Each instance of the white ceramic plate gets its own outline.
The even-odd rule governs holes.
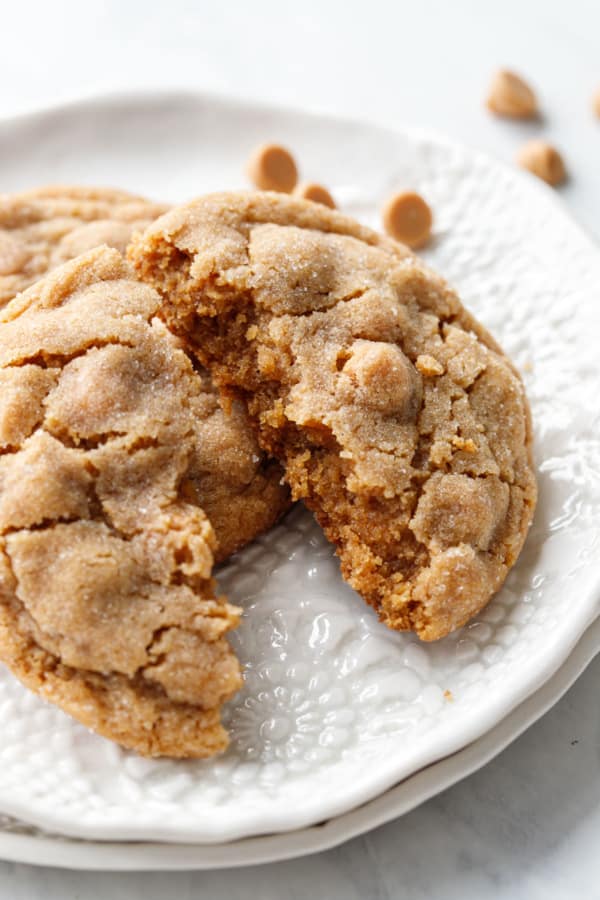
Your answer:
[[[433,646],[386,630],[340,579],[334,557],[308,514],[297,509],[280,528],[256,543],[222,573],[221,584],[247,612],[234,644],[246,666],[246,689],[229,705],[226,716],[233,738],[229,751],[217,761],[189,763],[141,760],[100,739],[23,690],[6,672],[0,675],[0,810],[42,827],[83,838],[219,843],[255,835],[298,829],[348,812],[428,765],[466,746],[498,723],[558,669],[599,609],[600,430],[597,422],[600,391],[595,340],[600,322],[600,257],[592,244],[567,217],[553,194],[533,180],[441,138],[411,131],[389,132],[369,126],[237,104],[203,96],[172,94],[91,100],[0,124],[0,170],[6,191],[51,181],[115,184],[165,200],[180,200],[207,190],[242,186],[242,165],[253,146],[266,139],[282,140],[294,149],[305,175],[328,184],[343,209],[377,227],[380,202],[393,187],[410,186],[425,193],[436,213],[436,239],[426,256],[450,281],[524,371],[535,420],[540,483],[540,505],[525,551],[502,592],[469,627]]]
[[[462,750],[426,768],[372,801],[327,822],[304,829],[215,845],[84,841],[46,833],[25,823],[0,815],[0,858],[17,862],[66,868],[128,871],[149,870],[217,869],[261,864],[304,856],[331,848],[405,814],[486,764],[555,704],[583,671],[600,649],[600,619],[596,619],[578,643],[565,663],[543,686],[486,734]]]

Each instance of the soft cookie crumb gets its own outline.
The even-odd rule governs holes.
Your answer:
[[[415,364],[416,369],[423,375],[427,377],[431,377],[443,374],[444,370],[444,366],[434,357],[428,354],[422,354],[417,357]]]
[[[425,245],[430,238],[433,219],[431,209],[425,200],[417,193],[408,191],[394,194],[388,200],[382,209],[382,219],[385,230],[392,238],[406,244],[414,250]]]
[[[297,186],[294,190],[294,195],[323,205],[332,209],[336,208],[335,202],[330,192],[321,184],[314,182],[306,182]]]
[[[297,183],[298,175],[297,167],[293,156],[287,149],[280,145],[270,143],[259,146],[251,157],[247,169],[248,177],[258,189],[288,193],[292,192]]]
[[[530,119],[538,116],[538,105],[535,93],[525,80],[514,72],[506,69],[502,69],[495,73],[491,83],[486,103],[489,110],[499,116],[521,119]]]
[[[464,438],[460,436],[456,435],[452,438],[452,445],[458,449],[468,453],[476,453],[479,448],[473,439],[469,438]]]
[[[550,144],[542,140],[536,139],[528,142],[521,148],[517,155],[517,161],[520,166],[534,174],[551,186],[558,186],[566,180],[566,168],[562,157],[558,150]]]

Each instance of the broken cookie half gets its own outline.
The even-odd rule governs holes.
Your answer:
[[[270,523],[287,504],[287,497],[249,430],[245,412],[234,404],[229,416],[221,409],[206,374],[195,366],[180,342],[156,316],[162,301],[153,289],[135,280],[119,252],[101,246],[62,266],[15,299],[0,315],[0,658],[24,684],[95,731],[147,756],[206,757],[225,748],[228,738],[220,722],[220,708],[241,686],[240,666],[225,636],[237,625],[240,611],[217,594],[211,574],[219,536],[233,549],[265,525],[265,506],[258,517],[252,503],[248,521],[240,525],[247,496],[268,497]]]
[[[470,620],[498,590],[519,554],[529,528],[536,499],[530,414],[521,379],[490,335],[464,308],[453,291],[406,249],[334,211],[300,199],[266,192],[213,194],[168,212],[134,240],[128,253],[140,277],[162,293],[164,319],[197,356],[223,390],[246,404],[263,448],[283,463],[292,492],[312,509],[340,556],[343,575],[391,628],[414,631],[425,640],[438,639]]]

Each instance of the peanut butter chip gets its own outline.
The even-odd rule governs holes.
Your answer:
[[[553,146],[541,140],[532,140],[525,144],[517,154],[517,161],[520,166],[536,175],[551,186],[557,186],[566,180],[566,169],[561,155]]]
[[[493,78],[487,100],[487,108],[496,115],[522,119],[535,118],[538,114],[538,106],[535,94],[529,85],[519,76],[511,71],[503,69],[497,72]]]
[[[357,340],[352,348],[350,357],[342,372],[340,383],[341,394],[347,399],[353,396],[358,401],[387,414],[409,413],[415,402],[419,387],[416,374],[409,360],[397,346],[388,343]]]
[[[430,237],[433,218],[430,208],[426,202],[419,194],[412,192],[400,192],[389,198],[382,211],[382,219],[385,230],[394,239],[404,243],[414,249],[421,247],[426,244]]]
[[[290,193],[296,185],[298,177],[297,167],[293,157],[289,151],[280,145],[272,144],[266,144],[259,147],[252,156],[248,164],[247,173],[254,185],[261,190],[269,190]]]
[[[299,197],[321,204],[332,209],[336,208],[335,202],[329,191],[323,186],[314,182],[308,182],[297,186],[294,190],[294,194]]]

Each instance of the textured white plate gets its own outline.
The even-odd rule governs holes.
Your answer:
[[[30,822],[77,837],[215,843],[258,834],[300,828],[349,811],[431,763],[457,751],[494,726],[556,671],[597,613],[600,594],[599,534],[600,492],[599,384],[596,339],[600,318],[600,257],[591,243],[565,215],[552,193],[527,177],[437,137],[413,132],[388,132],[368,126],[235,104],[200,96],[172,95],[90,101],[0,124],[1,187],[8,190],[49,181],[111,183],[167,200],[179,200],[207,190],[243,185],[241,170],[250,148],[264,139],[278,139],[294,148],[306,176],[328,183],[342,208],[376,227],[380,202],[393,187],[410,186],[424,192],[436,212],[436,240],[427,255],[524,370],[535,419],[540,483],[538,514],[523,555],[500,595],[472,625],[434,646],[387,631],[340,580],[335,559],[309,516],[300,509],[221,574],[222,585],[247,612],[234,643],[246,667],[246,686],[225,714],[233,736],[231,749],[219,760],[197,764],[141,760],[94,736],[22,689],[6,672],[0,675],[0,809]]]
[[[407,813],[431,797],[472,773],[491,760],[558,701],[600,650],[600,619],[596,619],[575,647],[565,663],[542,687],[503,719],[501,723],[464,749],[422,770],[382,795],[350,812],[309,828],[212,845],[162,843],[98,842],[80,840],[53,835],[9,817],[0,815],[0,858],[20,862],[76,869],[150,870],[211,869],[253,865],[298,857],[329,849]]]

